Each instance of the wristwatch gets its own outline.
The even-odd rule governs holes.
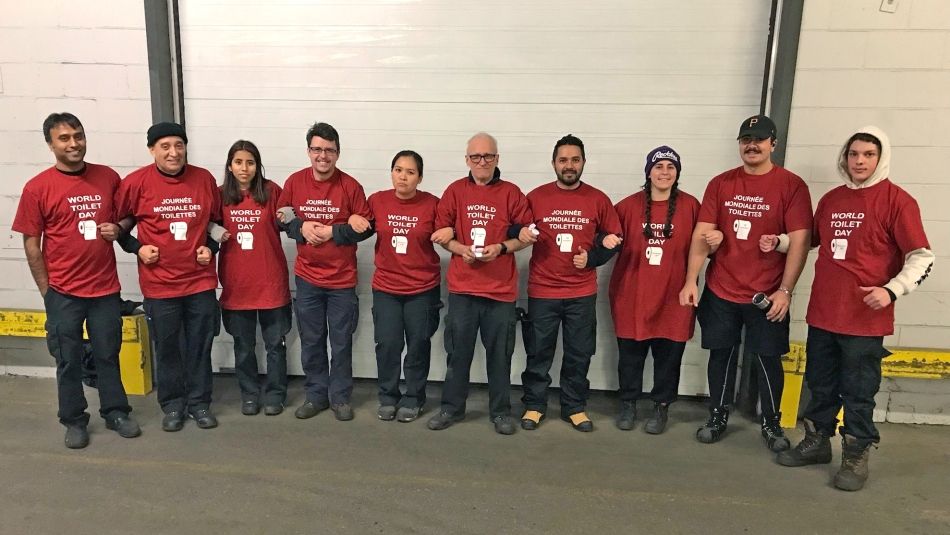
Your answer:
[[[508,248],[504,242],[501,242],[500,245],[501,249],[499,255],[504,255],[508,253]]]
[[[778,287],[778,291],[781,291],[785,293],[790,297],[791,297],[791,290],[783,286]]]

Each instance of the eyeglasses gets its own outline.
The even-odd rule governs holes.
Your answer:
[[[477,164],[483,160],[487,163],[491,163],[494,162],[498,155],[490,153],[488,154],[471,154],[465,156],[472,162]]]
[[[739,139],[739,143],[743,145],[747,145],[755,143],[759,143],[765,140],[771,138],[764,138],[749,136],[744,136]]]
[[[312,146],[308,148],[309,153],[316,155],[325,154],[332,157],[339,153],[338,149],[330,148],[312,147]]]

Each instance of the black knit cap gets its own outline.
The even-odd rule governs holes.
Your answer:
[[[147,132],[147,146],[152,147],[156,142],[162,138],[171,136],[180,137],[186,145],[188,142],[184,127],[182,125],[172,122],[160,122],[150,127]]]

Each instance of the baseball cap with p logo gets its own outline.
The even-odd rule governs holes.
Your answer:
[[[742,122],[737,138],[738,139],[748,136],[759,139],[776,138],[776,127],[774,123],[768,116],[762,115],[755,115]]]

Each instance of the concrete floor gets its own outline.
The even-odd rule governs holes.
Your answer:
[[[829,484],[838,463],[838,444],[833,465],[792,469],[777,466],[764,446],[754,423],[736,417],[724,442],[703,446],[693,437],[706,412],[698,402],[678,402],[671,410],[671,426],[663,436],[618,431],[610,421],[616,400],[598,392],[589,406],[597,428],[592,434],[580,434],[558,419],[547,420],[538,431],[507,437],[494,434],[486,417],[487,392],[474,389],[467,420],[443,432],[428,431],[424,419],[410,424],[377,421],[374,382],[358,383],[354,395],[355,421],[336,422],[329,410],[306,422],[293,418],[292,407],[301,401],[299,380],[291,383],[291,409],[278,417],[240,415],[236,382],[232,376],[215,377],[215,410],[222,424],[215,430],[200,430],[190,420],[180,433],[162,433],[155,394],[130,400],[145,433],[128,441],[107,430],[97,416],[90,423],[91,445],[84,450],[68,450],[62,445],[63,429],[55,419],[55,381],[9,376],[0,378],[0,534],[89,533],[264,533],[739,533],[950,533],[950,427],[881,424],[882,447],[872,453],[870,482],[862,493],[837,492]],[[95,391],[87,391],[92,405],[97,406]],[[437,400],[438,385],[429,394]]]

